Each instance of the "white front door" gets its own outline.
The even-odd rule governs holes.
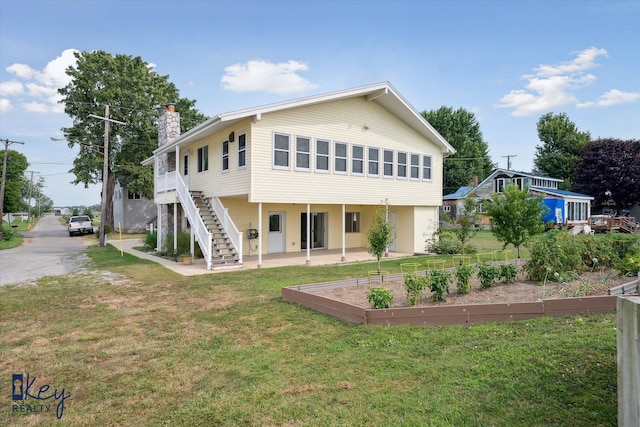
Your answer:
[[[269,229],[268,236],[268,253],[278,253],[285,252],[285,245],[286,241],[285,230],[285,212],[270,212],[269,215],[268,225]]]
[[[183,180],[186,186],[189,187],[189,155],[188,153],[184,155],[183,160],[183,171],[182,169],[183,176]]]
[[[397,230],[398,226],[397,221],[397,212],[393,211],[389,212],[389,221],[391,225],[392,231],[394,237],[392,243],[389,245],[388,250],[393,252],[397,251]]]

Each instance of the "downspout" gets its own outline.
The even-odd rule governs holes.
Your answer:
[[[258,207],[258,260],[257,267],[261,269],[262,263],[262,242],[263,238],[262,227],[262,202],[259,202]]]

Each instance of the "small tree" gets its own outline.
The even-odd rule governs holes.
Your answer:
[[[478,203],[472,197],[467,197],[463,203],[463,210],[459,214],[454,229],[454,233],[461,246],[461,254],[463,255],[470,239],[476,235],[478,231],[477,223],[479,218],[478,209]]]
[[[499,242],[503,242],[503,248],[512,243],[517,249],[517,255],[520,259],[520,246],[532,236],[544,232],[544,225],[542,218],[548,209],[542,202],[543,196],[536,197],[530,196],[527,190],[521,190],[515,185],[508,185],[502,193],[492,194],[492,200],[486,205],[486,211],[490,218],[493,233]]]
[[[377,270],[379,275],[381,271],[381,258],[394,239],[392,226],[388,218],[389,205],[386,201],[384,207],[379,207],[374,215],[372,223],[368,231],[368,236],[369,248],[368,252],[372,255],[376,256],[378,265]]]

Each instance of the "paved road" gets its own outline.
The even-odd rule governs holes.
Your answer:
[[[13,283],[32,282],[39,277],[62,275],[81,270],[87,259],[85,248],[91,243],[85,238],[78,236],[70,237],[65,227],[59,223],[59,217],[51,215],[45,215],[31,231],[23,232],[25,238],[23,245],[17,248],[0,251],[0,286]]]

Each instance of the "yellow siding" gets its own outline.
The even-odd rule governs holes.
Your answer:
[[[425,139],[379,105],[361,98],[313,105],[286,111],[265,114],[253,127],[252,160],[252,174],[260,179],[253,179],[250,200],[254,202],[329,203],[377,204],[386,198],[393,206],[440,205],[442,196],[442,155],[436,145]],[[384,148],[432,156],[432,181],[428,182],[403,179],[345,175],[295,171],[295,136],[311,137],[315,144],[315,138],[325,139],[359,145],[380,148],[380,158]],[[289,134],[291,143],[291,170],[273,169],[272,164],[273,132]],[[312,165],[315,160],[312,154]]]
[[[432,235],[437,231],[439,218],[438,209],[437,207],[430,207],[416,206],[414,209],[414,227],[413,240],[414,244],[413,253],[425,253],[426,240],[431,238]]]

